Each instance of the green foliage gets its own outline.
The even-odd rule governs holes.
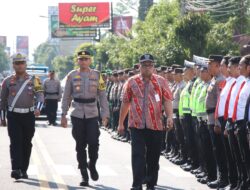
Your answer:
[[[4,50],[6,49],[0,44],[0,73],[5,70],[9,69],[10,61],[6,54]]]
[[[73,68],[74,70],[74,65],[73,56],[57,56],[53,59],[52,64],[53,66],[55,71],[56,71],[57,74],[58,72],[58,77],[59,79],[63,79]]]
[[[179,41],[181,45],[189,51],[189,57],[191,58],[194,54],[198,55],[202,55],[204,50],[206,46],[207,40],[206,36],[209,31],[211,27],[209,20],[205,15],[196,14],[190,13],[184,17],[179,21],[175,30],[176,36]]]
[[[207,39],[208,37],[208,41],[206,49],[206,53],[207,55],[217,53],[215,54],[227,55],[227,54],[231,55],[235,55],[239,54],[239,45],[235,43],[232,39],[236,21],[238,19],[232,18],[226,23],[221,23],[215,24],[208,34]]]
[[[52,60],[58,55],[58,51],[56,46],[52,45],[47,42],[40,44],[35,51],[33,55],[34,57],[34,62],[38,64],[43,64],[49,67],[49,69],[53,69]]]

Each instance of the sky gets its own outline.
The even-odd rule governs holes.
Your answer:
[[[40,44],[46,41],[48,37],[48,18],[46,18],[48,15],[48,6],[57,6],[59,2],[91,2],[90,0],[2,0],[0,8],[0,36],[7,36],[7,46],[11,47],[11,54],[15,52],[16,36],[29,36],[29,46],[30,56],[34,52],[35,48]],[[92,2],[106,2],[110,0],[93,0]],[[117,0],[113,0],[114,3]],[[44,15],[45,17],[40,17]]]

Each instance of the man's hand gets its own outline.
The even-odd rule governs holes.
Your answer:
[[[224,131],[224,136],[227,137],[228,137],[228,132],[226,128]]]
[[[173,119],[171,118],[167,118],[167,130],[171,130],[173,127]]]
[[[40,114],[40,110],[39,109],[35,109],[34,112],[35,117],[38,117]]]
[[[63,128],[67,128],[68,127],[67,124],[67,119],[65,115],[61,117],[61,125]]]
[[[121,135],[123,135],[125,130],[124,124],[119,124],[118,129],[118,133]]]
[[[7,126],[6,119],[2,120],[1,121],[0,126],[6,126],[6,124]]]
[[[103,118],[102,121],[102,125],[106,127],[107,127],[108,123],[108,118]]]
[[[214,127],[214,132],[217,134],[221,134],[221,127],[217,126]]]

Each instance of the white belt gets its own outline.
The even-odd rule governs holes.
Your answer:
[[[28,108],[13,108],[9,107],[8,110],[12,112],[19,113],[28,113],[34,111],[34,107]]]

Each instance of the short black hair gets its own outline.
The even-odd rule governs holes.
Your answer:
[[[229,59],[229,63],[231,63],[231,65],[238,65],[241,59],[241,56],[235,56]]]
[[[250,54],[245,56],[241,59],[240,63],[241,62],[247,65],[248,66],[250,66]]]
[[[224,64],[228,66],[229,62],[229,61],[231,58],[231,56],[224,56],[222,62]]]

